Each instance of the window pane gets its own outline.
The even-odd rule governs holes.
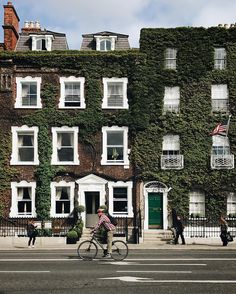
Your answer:
[[[107,145],[123,145],[123,133],[122,131],[120,132],[108,132],[107,135]]]
[[[58,150],[58,160],[61,161],[74,161],[74,149],[72,148],[60,148],[62,149]]]
[[[57,214],[64,213],[70,213],[70,202],[68,201],[56,201],[56,212]]]
[[[32,205],[31,201],[18,201],[18,213],[23,214],[30,214],[32,209]]]
[[[116,83],[108,83],[108,106],[118,106],[122,107],[123,105],[123,83],[119,83],[120,82]]]
[[[110,160],[123,160],[123,147],[115,147],[117,148],[112,147],[108,147],[107,150],[107,159]]]
[[[123,198],[127,199],[127,189],[126,187],[124,188],[114,188],[113,193],[113,197],[116,198]]]
[[[22,106],[36,106],[37,104],[37,83],[33,82],[29,83],[22,83]]]
[[[114,201],[114,212],[127,212],[128,210],[127,205],[127,201]]]

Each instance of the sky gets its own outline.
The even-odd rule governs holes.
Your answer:
[[[135,0],[11,0],[17,12],[20,19],[20,28],[24,26],[24,21],[39,21],[43,29],[45,29],[66,34],[68,43],[70,49],[80,49],[82,38],[82,34],[93,33],[104,31],[108,31],[125,34],[129,35],[129,40],[131,47],[139,47],[139,36],[141,28],[164,28],[186,26],[204,27],[215,26],[219,24],[234,24],[236,21],[236,0]],[[8,0],[0,0],[0,13],[1,23],[3,23],[3,5],[7,4]],[[0,27],[0,42],[3,42],[3,31]]]

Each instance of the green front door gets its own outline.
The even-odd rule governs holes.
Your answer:
[[[162,229],[163,227],[163,197],[162,193],[148,193],[148,207],[149,215],[148,228],[151,229]]]

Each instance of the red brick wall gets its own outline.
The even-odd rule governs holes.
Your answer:
[[[12,51],[15,49],[18,38],[19,26],[19,18],[11,2],[10,3],[9,1],[7,5],[4,5],[4,26],[3,24],[4,32],[4,42],[6,49],[6,50],[10,50]]]

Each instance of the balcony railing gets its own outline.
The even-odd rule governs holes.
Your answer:
[[[161,168],[164,169],[182,169],[184,165],[183,155],[161,155]]]
[[[233,169],[234,167],[234,156],[233,154],[230,154],[226,155],[211,155],[211,168],[214,169]]]

